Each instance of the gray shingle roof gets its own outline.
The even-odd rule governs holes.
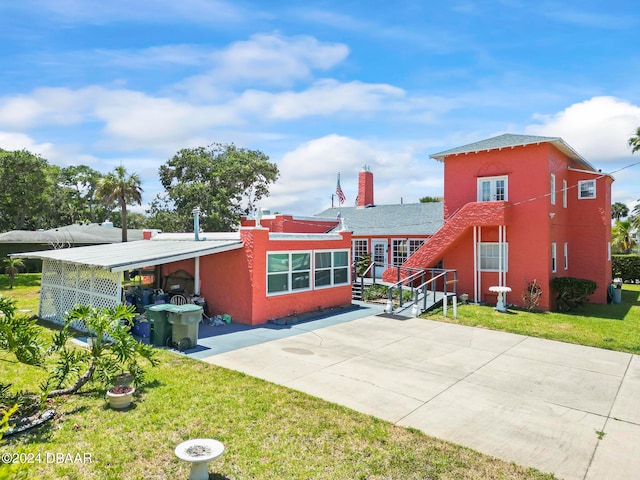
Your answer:
[[[439,202],[425,203],[382,205],[368,208],[345,207],[340,208],[330,208],[317,214],[316,217],[336,219],[340,210],[348,230],[352,231],[354,236],[391,235],[395,236],[425,234],[432,235],[443,225],[443,204]],[[334,229],[339,230],[340,226]]]
[[[563,140],[559,137],[552,137],[525,135],[509,134],[501,135],[444,151],[430,155],[430,158],[442,161],[449,155],[472,153],[483,151],[544,143],[550,143],[570,158],[580,163],[589,169],[594,171],[596,169]]]

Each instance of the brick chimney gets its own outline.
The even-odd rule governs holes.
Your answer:
[[[363,171],[359,172],[358,191],[357,208],[364,208],[374,206],[374,195],[373,174],[370,170],[368,165],[365,165]]]

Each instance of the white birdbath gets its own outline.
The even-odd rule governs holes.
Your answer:
[[[191,468],[189,480],[208,480],[209,476],[208,467],[208,462],[220,456],[224,451],[224,445],[219,441],[212,439],[192,439],[179,444],[175,449],[175,454],[180,459],[191,463]]]
[[[495,309],[501,312],[507,312],[504,302],[503,294],[513,291],[510,287],[504,286],[491,286],[488,291],[492,292],[497,293],[497,303]]]

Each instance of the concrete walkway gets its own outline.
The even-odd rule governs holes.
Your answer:
[[[640,478],[640,356],[421,319],[400,320],[370,315],[318,328],[308,324],[292,334],[262,340],[251,345],[214,353],[214,349],[193,353],[206,362],[247,373],[401,425],[415,427],[432,436],[467,446],[489,455],[548,472],[567,480],[608,480]],[[221,345],[226,341],[220,335],[216,341]]]

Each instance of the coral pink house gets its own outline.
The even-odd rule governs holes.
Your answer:
[[[264,323],[272,319],[339,306],[349,305],[351,301],[351,276],[349,259],[351,239],[350,231],[330,234],[274,233],[263,227],[241,228],[239,235],[241,247],[217,253],[161,265],[161,276],[165,277],[179,270],[185,271],[200,280],[195,288],[206,300],[210,314],[230,314],[235,322],[255,325]],[[215,237],[216,233],[203,235]]]
[[[495,295],[488,291],[490,286],[503,285],[513,288],[506,301],[512,304],[522,305],[521,295],[529,281],[535,279],[544,289],[539,307],[546,310],[554,308],[550,282],[554,277],[567,276],[594,280],[598,287],[590,301],[604,304],[607,300],[607,288],[611,281],[611,191],[612,177],[596,170],[560,138],[506,134],[430,156],[444,163],[444,225],[417,251],[403,265],[407,267],[426,268],[442,262],[444,268],[458,270],[458,293],[467,293],[476,301],[495,303]],[[393,272],[385,272],[384,279],[393,280]]]

